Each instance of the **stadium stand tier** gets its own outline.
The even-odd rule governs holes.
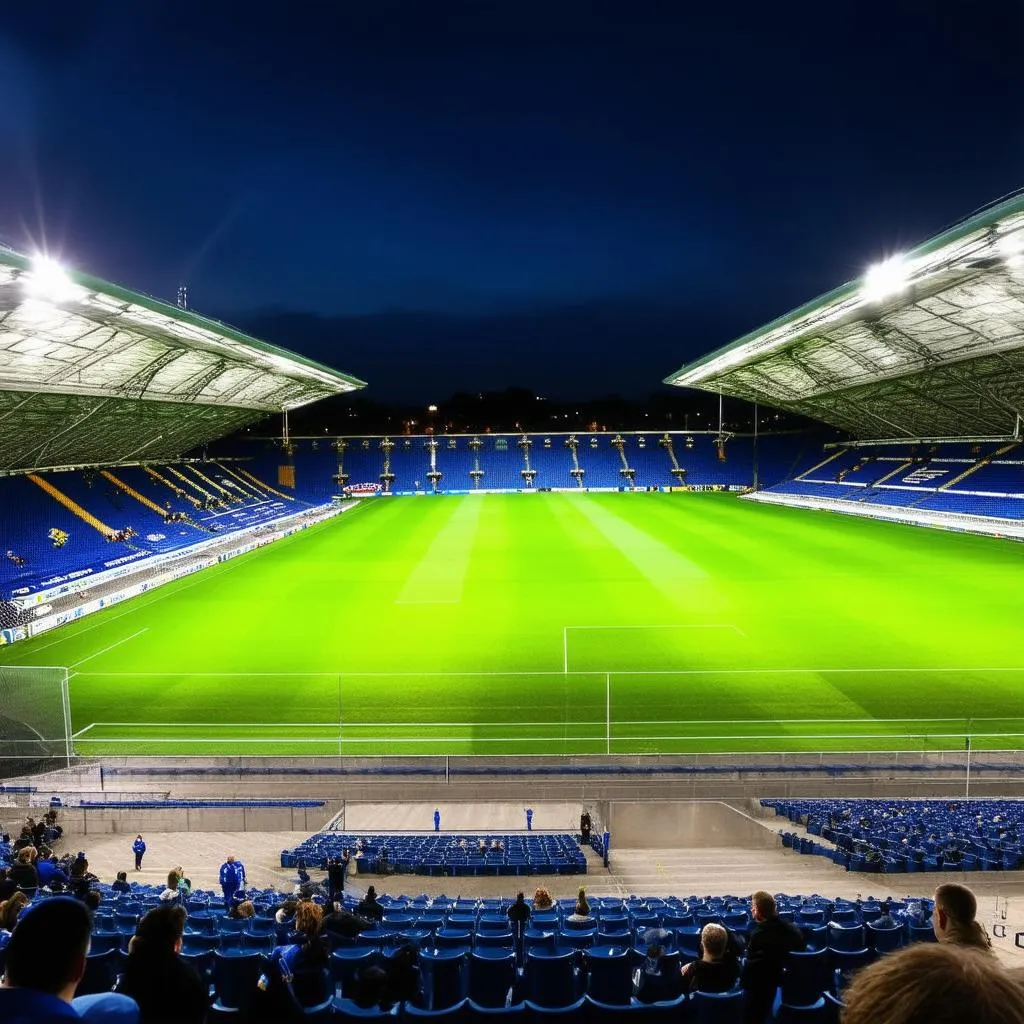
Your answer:
[[[831,846],[784,837],[784,844],[800,852],[827,856],[848,870],[896,872],[954,870],[970,871],[1016,870],[1024,866],[1024,805],[1014,800],[956,801],[900,800],[761,800],[762,806],[774,809],[776,814],[804,825],[808,833],[826,840]]]
[[[352,852],[358,871],[379,871],[382,867],[394,872],[449,876],[466,875],[586,874],[586,860],[573,836],[566,834],[541,834],[526,836],[519,834],[442,834],[423,836],[393,835],[359,835],[327,831],[314,835],[292,850],[282,851],[281,867],[295,867],[298,863],[325,868],[329,858],[340,857],[344,849]]]

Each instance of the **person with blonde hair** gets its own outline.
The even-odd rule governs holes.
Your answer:
[[[957,948],[949,941],[937,943],[916,943],[905,949],[887,954],[875,963],[858,972],[844,992],[845,1009],[841,1016],[842,1024],[960,1024],[968,1021],[972,1024],[1024,1024],[1024,988],[1013,974],[1004,970],[995,959],[978,948]]]
[[[954,883],[939,885],[935,892],[932,925],[937,940],[942,943],[975,948],[987,951],[991,949],[991,941],[983,926],[976,920],[977,900],[972,891],[965,886]]]
[[[553,900],[549,891],[544,887],[537,887],[534,894],[533,901],[533,907],[534,911],[543,911],[550,910],[553,905]]]
[[[701,958],[685,965],[682,971],[685,985],[690,993],[697,991],[715,993],[727,992],[734,987],[738,978],[738,964],[735,958],[728,956],[729,942],[729,934],[725,927],[716,923],[707,923],[700,933]]]
[[[578,891],[574,912],[566,919],[568,923],[577,924],[587,924],[592,923],[593,919],[590,913],[590,906],[586,896],[586,888],[580,887]]]

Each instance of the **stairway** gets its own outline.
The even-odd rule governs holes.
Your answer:
[[[118,532],[105,524],[43,477],[30,472],[26,477],[84,522],[92,527],[107,539],[114,537]]]
[[[1018,445],[1017,441],[1004,446],[991,455],[985,456],[978,460],[961,473],[952,479],[944,483],[937,488],[938,491],[948,490],[984,466],[990,464],[993,460],[1009,453]]]
[[[264,483],[258,478],[247,470],[239,466],[239,473],[259,487],[268,492],[286,500],[291,501],[295,500],[293,497],[277,490]]]
[[[171,490],[174,494],[198,508],[201,504],[200,501],[165,477],[151,466],[143,466],[145,472],[159,482]]]
[[[840,448],[809,469],[795,478],[795,481],[799,481],[804,480],[813,473],[827,465],[846,453],[847,449]]]
[[[161,508],[158,504],[139,492],[108,470],[100,470],[100,475],[133,499],[163,518],[167,516],[167,509]]]

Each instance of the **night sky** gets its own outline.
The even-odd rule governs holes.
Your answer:
[[[39,2],[4,6],[0,27],[0,238],[21,251],[45,245],[69,264],[170,301],[186,279],[193,307],[370,381],[373,398],[433,401],[451,393],[522,385],[551,396],[644,395],[687,359],[731,340],[1024,184],[1024,6],[1016,0],[758,3],[393,0],[245,3],[181,0]]]

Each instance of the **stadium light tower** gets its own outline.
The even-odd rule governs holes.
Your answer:
[[[862,287],[862,294],[867,301],[879,301],[902,292],[907,286],[909,277],[908,268],[902,255],[896,255],[868,268],[864,275]]]
[[[33,258],[31,271],[24,279],[26,292],[32,299],[55,304],[77,298],[82,294],[82,289],[74,284],[62,266],[56,260],[40,253]]]

